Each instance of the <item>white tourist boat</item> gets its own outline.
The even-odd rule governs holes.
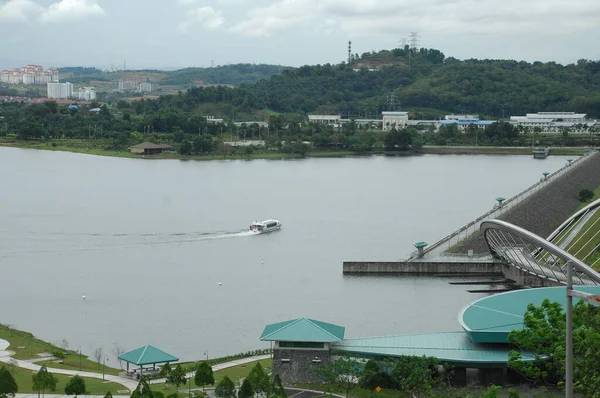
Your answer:
[[[277,220],[268,219],[270,220],[256,221],[251,224],[249,230],[252,232],[259,234],[271,232],[281,229],[281,223]]]

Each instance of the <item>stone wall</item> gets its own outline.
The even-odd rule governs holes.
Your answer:
[[[343,274],[401,274],[408,275],[441,274],[454,274],[458,275],[465,274],[476,274],[489,275],[494,273],[499,274],[503,271],[500,262],[476,262],[472,261],[458,262],[459,261],[446,262],[438,260],[439,261],[387,262],[343,262]]]
[[[319,368],[330,363],[330,354],[328,349],[295,349],[275,348],[273,351],[273,374],[279,374],[283,383],[309,383],[320,382],[322,379],[318,372]]]
[[[499,219],[514,224],[534,233],[543,238],[547,237],[563,222],[572,215],[580,203],[577,197],[580,190],[585,188],[593,190],[600,185],[600,155],[595,154],[574,170],[559,177],[554,181],[546,186],[503,214]],[[455,247],[452,251],[459,253],[467,253],[469,249],[476,253],[488,253],[489,250],[481,233],[475,234],[459,246]]]

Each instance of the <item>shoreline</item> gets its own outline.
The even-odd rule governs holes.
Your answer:
[[[346,150],[312,151],[304,155],[293,153],[270,152],[247,155],[221,155],[217,154],[197,155],[180,155],[174,154],[148,155],[141,155],[123,151],[115,151],[92,148],[81,148],[62,145],[52,146],[53,141],[37,141],[31,142],[9,141],[0,141],[0,147],[42,150],[76,153],[100,156],[155,160],[163,159],[178,160],[198,160],[202,161],[213,160],[251,160],[255,159],[276,160],[315,158],[364,157],[377,155],[394,157],[417,156],[426,154],[443,155],[532,155],[532,147],[498,147],[480,146],[476,147],[466,146],[427,146],[418,150],[393,152],[381,150],[376,150],[365,152],[358,152]],[[555,155],[562,156],[579,156],[585,154],[585,147],[559,147],[550,149],[549,156]]]

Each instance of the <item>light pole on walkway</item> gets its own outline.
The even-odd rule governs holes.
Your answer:
[[[79,369],[81,372],[82,368],[82,361],[81,356],[82,358],[81,346],[78,346],[79,360],[80,358],[79,365]]]
[[[106,355],[103,359],[103,368],[102,379],[105,380],[105,363],[108,359],[108,358]]]
[[[567,296],[566,311],[566,362],[565,387],[566,398],[573,398],[573,327],[572,323],[573,319],[573,297],[581,299],[588,303],[595,305],[600,305],[600,296],[594,295],[573,289],[573,265],[569,260],[567,263],[567,285],[566,292]]]

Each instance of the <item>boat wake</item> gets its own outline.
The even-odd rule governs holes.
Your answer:
[[[22,233],[28,235],[28,241],[32,243],[38,240],[40,244],[33,244],[30,250],[23,248],[19,250],[2,250],[1,258],[5,258],[26,255],[36,255],[40,254],[49,255],[65,255],[84,252],[125,250],[135,248],[169,246],[189,244],[206,241],[239,238],[251,236],[256,236],[255,232],[247,230],[231,231],[195,232],[182,232],[161,234],[139,233],[114,233],[110,234],[90,233],[49,233],[27,232]],[[47,245],[49,249],[39,248]]]

